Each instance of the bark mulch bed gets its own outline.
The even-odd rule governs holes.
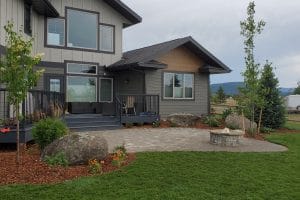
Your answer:
[[[52,167],[48,165],[40,160],[40,152],[36,146],[33,146],[28,149],[22,153],[21,159],[21,163],[18,168],[16,164],[15,159],[16,151],[0,151],[0,185],[19,184],[52,184],[74,179],[81,177],[88,176],[93,176],[88,171],[88,166],[86,165],[79,166],[59,167]],[[116,167],[111,164],[112,156],[110,155],[104,160],[105,162],[102,169],[103,169],[104,174],[121,169]],[[128,154],[127,158],[123,166],[125,166],[129,164],[135,160],[135,154]]]

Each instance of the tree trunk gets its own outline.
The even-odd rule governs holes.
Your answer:
[[[20,163],[20,129],[19,114],[19,106],[20,105],[16,106],[16,120],[17,124],[16,137],[16,144],[17,148],[16,157],[16,164],[19,165]]]
[[[260,134],[261,124],[262,118],[263,108],[260,109],[259,121],[258,125],[257,134]]]
[[[245,121],[244,111],[242,109],[242,114],[243,120],[242,124],[243,122],[243,128],[244,134],[246,134]]]

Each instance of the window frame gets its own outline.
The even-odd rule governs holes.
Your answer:
[[[82,63],[68,62],[66,65],[66,73],[69,75],[77,75],[92,76],[97,76],[98,74],[98,65],[96,64]],[[96,67],[96,73],[94,74],[86,73],[74,72],[70,72],[69,70],[69,66],[70,64],[79,65],[94,66]]]
[[[46,25],[45,36],[45,44],[46,46],[57,47],[65,47],[66,41],[66,22],[65,18],[59,17],[57,18],[46,18],[46,22],[45,27]],[[49,39],[48,35],[49,27],[48,28],[49,23],[49,19],[55,19],[62,20],[64,24],[64,38],[63,45],[59,45],[49,44],[48,41],[48,37]]]
[[[195,100],[195,73],[186,72],[168,71],[164,71],[162,74],[162,96],[163,100]],[[182,74],[183,76],[183,98],[175,98],[175,74]],[[165,74],[173,74],[173,97],[166,97],[165,94]],[[185,94],[185,84],[186,86],[185,79],[185,75],[192,75],[193,79],[192,86],[193,84],[192,91],[192,96],[191,98],[187,98]]]
[[[99,23],[98,30],[99,28],[99,32],[98,36],[99,38],[98,43],[99,47],[99,51],[105,53],[115,53],[115,40],[116,42],[115,36],[116,38],[115,33],[116,35],[115,30],[115,25],[102,23]],[[101,33],[100,29],[101,31],[100,27],[102,26],[112,27],[111,28],[113,29],[112,38],[112,51],[102,50],[101,47]]]
[[[99,93],[99,102],[102,103],[112,103],[114,100],[114,80],[113,78],[105,77],[100,77],[99,80],[99,89],[98,87]],[[101,98],[101,80],[104,80],[102,79],[111,80],[111,101],[102,101]]]

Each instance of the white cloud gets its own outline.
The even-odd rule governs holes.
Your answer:
[[[219,82],[238,81],[242,80],[241,74],[244,64],[243,44],[240,32],[239,22],[246,17],[246,8],[249,1],[241,0],[213,0],[207,1],[189,0],[122,0],[143,17],[142,23],[125,30],[124,35],[125,40],[124,45],[125,50],[133,49],[173,39],[190,35],[194,37],[198,42],[223,61],[227,65],[234,70],[231,74],[219,75],[213,76],[212,82]],[[294,58],[300,50],[300,17],[299,13],[300,7],[300,0],[290,0],[286,1],[278,0],[256,0],[256,15],[257,19],[264,19],[267,23],[263,34],[258,37],[256,41],[256,57],[262,64],[267,58],[280,66],[277,70],[281,70],[283,66],[288,66],[289,70],[281,71],[278,74],[281,86],[290,86],[295,85],[295,80],[285,78],[291,76],[297,76],[294,74],[289,75],[290,72],[295,73],[300,67],[296,60],[291,64],[289,58]]]
[[[280,84],[283,87],[296,87],[298,82],[300,81],[300,52],[297,54],[285,56],[274,61],[274,65],[276,68],[275,72],[279,78]]]

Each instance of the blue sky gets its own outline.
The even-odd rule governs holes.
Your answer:
[[[240,21],[245,19],[246,15],[247,0],[211,0],[209,1],[199,0],[122,0],[144,18],[143,22],[135,26],[125,29],[124,34],[124,49],[125,51],[150,45],[181,37],[190,36],[194,37],[197,41],[221,60],[234,71],[230,74],[212,76],[212,83],[217,83],[239,81],[243,80],[241,73],[244,69],[243,39],[240,35],[240,29],[239,25]],[[257,19],[262,19],[267,22],[264,32],[256,38],[256,50],[255,55],[259,63],[264,63],[266,59],[272,62],[281,87],[296,87],[298,81],[300,81],[300,0],[256,0],[256,15]]]

